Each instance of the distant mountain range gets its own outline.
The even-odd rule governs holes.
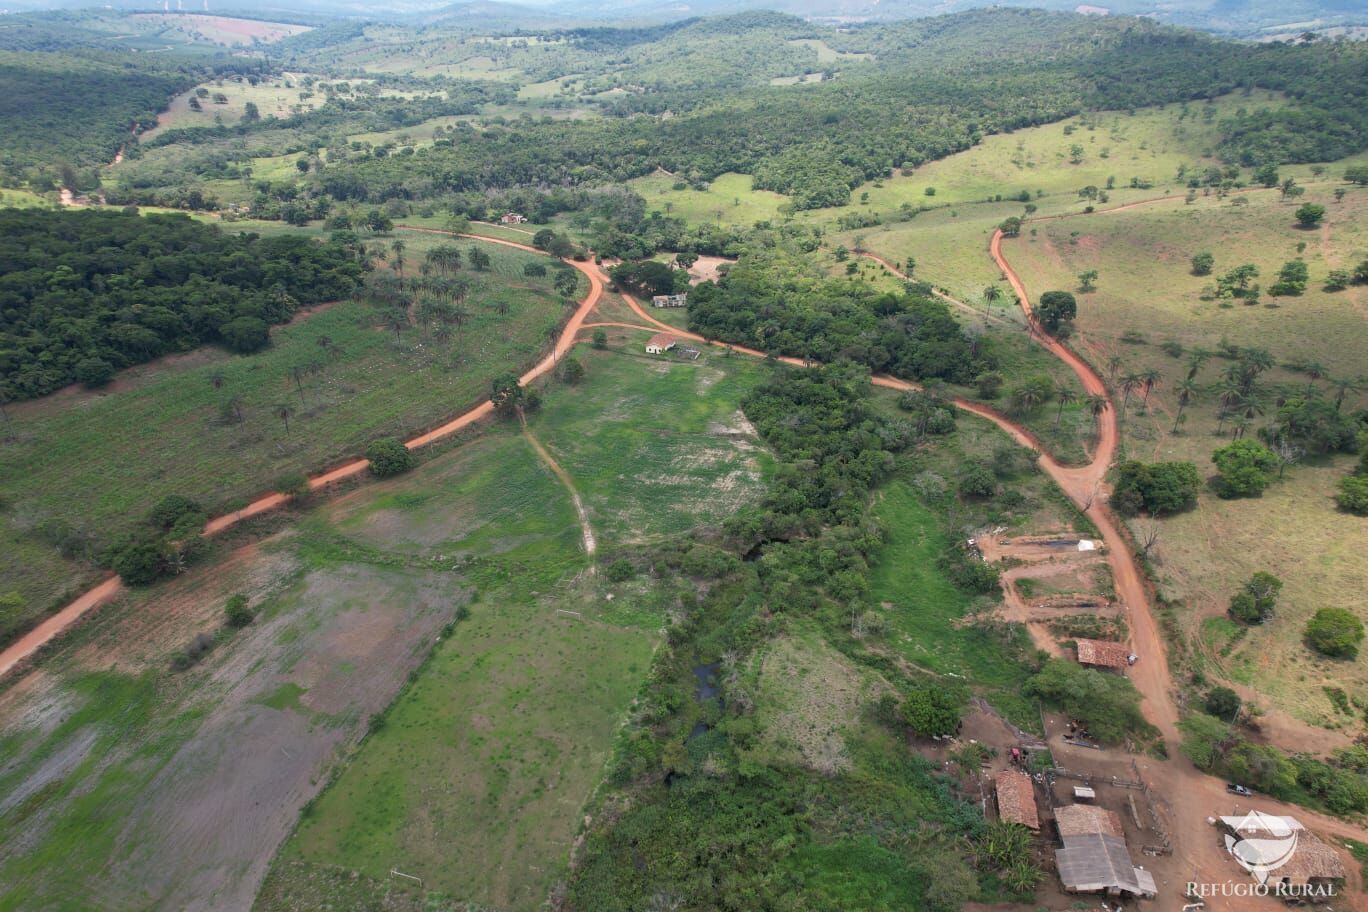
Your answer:
[[[103,9],[154,10],[164,9],[285,18],[338,16],[407,21],[419,24],[466,24],[489,30],[544,29],[610,22],[660,22],[765,9],[830,23],[852,23],[925,17],[990,6],[1016,6],[1101,15],[1143,15],[1166,23],[1250,37],[1295,34],[1302,31],[1323,31],[1345,26],[1368,26],[1368,6],[1360,0],[1092,0],[1083,4],[1075,0],[1009,0],[995,3],[982,0],[521,0],[520,4],[483,0],[451,4],[423,0],[249,0],[111,0],[97,5]],[[91,0],[0,0],[0,12],[95,8]]]

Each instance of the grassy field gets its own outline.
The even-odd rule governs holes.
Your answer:
[[[0,527],[7,538],[29,538],[29,550],[102,542],[138,520],[159,498],[171,492],[191,496],[215,513],[266,489],[287,472],[315,470],[361,451],[372,438],[424,429],[485,396],[492,376],[532,361],[566,313],[566,303],[551,290],[551,277],[525,277],[523,266],[539,257],[495,245],[484,245],[493,262],[490,273],[465,272],[474,285],[465,306],[472,319],[445,344],[415,328],[396,338],[368,305],[343,301],[274,331],[272,346],[255,356],[236,356],[210,347],[123,372],[111,387],[94,393],[74,389],[10,408],[16,439],[0,448]],[[48,610],[71,589],[67,564],[54,557],[46,561],[6,562],[0,573],[0,593],[18,591],[28,608],[10,624],[13,631]],[[437,237],[406,233],[408,269],[414,270]],[[235,396],[241,401],[242,423],[224,420],[221,408]],[[297,387],[291,369],[316,364],[320,372],[303,374]],[[291,408],[288,430],[274,410],[281,405]]]
[[[768,368],[740,356],[729,358],[719,350],[709,350],[695,363],[645,355],[634,341],[617,350],[599,351],[583,345],[576,352],[586,366],[586,378],[573,395],[559,395],[531,424],[575,482],[589,510],[591,524],[609,546],[639,542],[652,536],[673,535],[700,525],[718,525],[753,495],[769,462],[738,406],[740,397]]]
[[[1331,192],[1338,182],[1307,182],[1308,191],[1298,202],[1283,201],[1277,191],[1247,194],[1244,206],[1204,198],[1188,206],[1180,200],[1121,212],[1041,222],[1004,248],[1029,289],[1073,288],[1080,270],[1099,271],[1098,291],[1080,296],[1079,347],[1109,377],[1154,370],[1160,378],[1147,406],[1137,395],[1128,410],[1123,439],[1128,456],[1145,460],[1190,460],[1209,476],[1211,451],[1230,441],[1231,424],[1218,422],[1221,357],[1209,359],[1195,376],[1199,389],[1178,426],[1176,386],[1188,375],[1187,355],[1166,353],[1163,343],[1214,350],[1219,341],[1267,349],[1280,364],[1259,378],[1269,397],[1304,394],[1311,380],[1290,366],[1303,359],[1320,363],[1331,378],[1360,376],[1368,343],[1364,290],[1358,285],[1337,293],[1322,290],[1328,269],[1350,267],[1368,255],[1367,193],[1353,188],[1338,203]],[[1362,612],[1359,595],[1368,583],[1368,557],[1360,546],[1364,520],[1336,511],[1331,499],[1336,481],[1349,469],[1350,457],[1305,460],[1259,498],[1229,501],[1203,491],[1197,510],[1162,520],[1154,565],[1164,594],[1181,606],[1177,617],[1193,663],[1212,677],[1230,681],[1271,714],[1264,722],[1286,748],[1299,746],[1277,719],[1280,712],[1312,725],[1352,731],[1359,723],[1337,711],[1323,688],[1338,685],[1358,699],[1368,698],[1368,676],[1361,662],[1330,662],[1314,657],[1301,643],[1305,622],[1318,607],[1336,605]],[[1299,256],[1309,267],[1310,283],[1302,296],[1273,298],[1265,293],[1257,306],[1202,299],[1213,278],[1190,275],[1189,257],[1200,250],[1215,254],[1215,275],[1243,263],[1255,263],[1265,289],[1283,263]],[[1285,582],[1274,621],[1241,634],[1222,619],[1232,593],[1259,569],[1271,571]],[[1328,214],[1322,230],[1298,229],[1292,213],[1305,200],[1325,204]],[[1315,384],[1326,395],[1334,395],[1329,379]],[[1351,394],[1346,409],[1364,400]]]
[[[601,774],[615,727],[647,669],[664,613],[675,597],[670,581],[642,578],[617,585],[580,572],[586,564],[565,492],[519,439],[499,430],[498,451],[475,464],[437,460],[448,467],[339,511],[336,529],[357,545],[462,560],[481,595],[470,617],[432,659],[331,789],[317,802],[281,854],[257,905],[262,910],[294,908],[303,897],[335,899],[352,889],[327,874],[336,866],[356,872],[378,892],[394,867],[423,878],[425,889],[498,908],[539,909],[551,885],[563,874],[579,811]],[[760,487],[754,447],[725,426],[759,365],[654,362],[619,352],[580,350],[588,371],[579,387],[553,386],[531,427],[572,477],[608,554],[719,518]],[[723,503],[699,505],[681,494],[686,487],[694,494],[741,471],[747,476]],[[478,553],[498,553],[487,566]]]
[[[723,174],[710,183],[706,190],[673,189],[679,178],[660,172],[630,181],[629,185],[646,199],[648,210],[655,209],[694,223],[716,223],[749,226],[758,221],[777,219],[787,198],[781,194],[752,189],[750,175]]]

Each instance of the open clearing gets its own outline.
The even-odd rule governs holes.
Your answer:
[[[565,301],[550,288],[555,269],[543,277],[525,277],[522,266],[546,258],[496,245],[482,245],[493,261],[489,273],[463,272],[473,285],[465,306],[471,319],[445,343],[413,327],[396,339],[369,305],[344,301],[274,330],[270,348],[248,357],[208,347],[123,372],[111,386],[95,393],[74,388],[10,408],[17,440],[0,445],[0,537],[29,540],[32,552],[53,551],[53,558],[6,562],[0,569],[0,593],[18,591],[28,608],[12,629],[46,612],[69,593],[71,573],[55,552],[63,545],[81,555],[139,520],[158,499],[173,492],[194,498],[214,515],[268,488],[289,471],[310,471],[360,452],[371,439],[424,429],[486,395],[493,376],[532,361],[566,313]],[[407,268],[414,270],[438,237],[405,232]],[[240,401],[243,422],[224,420],[221,409],[235,397]],[[291,369],[315,363],[321,371],[303,375],[297,387]],[[274,411],[280,404],[290,407],[289,430]]]
[[[1310,378],[1284,365],[1299,360],[1317,361],[1332,378],[1360,376],[1368,340],[1364,289],[1357,285],[1333,294],[1322,287],[1329,268],[1348,268],[1368,255],[1368,194],[1353,188],[1337,203],[1331,192],[1340,182],[1308,182],[1305,197],[1284,202],[1277,191],[1247,193],[1244,206],[1203,198],[1188,206],[1181,199],[1126,211],[1032,223],[1020,238],[1006,242],[1007,254],[1030,288],[1074,288],[1079,271],[1097,269],[1098,291],[1080,295],[1079,344],[1095,365],[1119,375],[1155,370],[1160,378],[1147,406],[1134,396],[1123,430],[1127,455],[1144,460],[1190,460],[1209,477],[1211,451],[1229,442],[1231,422],[1218,423],[1220,373],[1228,362],[1218,357],[1207,361],[1195,378],[1199,388],[1176,434],[1177,385],[1187,375],[1187,357],[1165,354],[1160,343],[1214,349],[1218,340],[1270,350],[1279,364],[1260,379],[1270,395],[1304,395]],[[1368,572],[1362,519],[1334,509],[1334,485],[1350,467],[1352,457],[1336,456],[1296,464],[1259,499],[1223,500],[1203,490],[1197,510],[1163,519],[1154,563],[1163,593],[1180,605],[1176,619],[1192,665],[1231,684],[1267,711],[1265,730],[1287,749],[1306,748],[1308,736],[1328,744],[1339,743],[1331,732],[1308,735],[1304,723],[1350,734],[1358,729],[1360,720],[1337,709],[1324,687],[1339,687],[1358,700],[1368,699],[1368,674],[1362,662],[1333,662],[1315,657],[1301,642],[1306,619],[1320,606],[1341,606],[1361,613]],[[1255,263],[1265,289],[1283,263],[1300,256],[1308,265],[1311,280],[1302,296],[1273,298],[1265,294],[1258,306],[1201,299],[1214,278],[1191,276],[1188,259],[1199,250],[1216,255],[1215,275],[1243,263]],[[1273,622],[1244,632],[1224,619],[1229,599],[1242,582],[1263,569],[1285,581]],[[1327,206],[1325,227],[1310,231],[1297,228],[1293,211],[1306,200]],[[1333,398],[1330,380],[1315,385]],[[1270,403],[1257,425],[1277,411]],[[1345,409],[1363,401],[1351,393]]]
[[[730,173],[717,176],[705,190],[673,189],[682,179],[662,172],[628,181],[630,187],[645,198],[648,210],[655,209],[696,224],[710,223],[749,226],[756,222],[778,218],[787,197],[777,193],[752,189],[750,175]]]
[[[337,531],[364,549],[392,547],[409,557],[456,562],[480,589],[476,605],[451,642],[444,644],[283,849],[257,904],[263,911],[384,893],[392,867],[422,878],[425,888],[457,899],[511,909],[539,909],[552,883],[563,874],[581,809],[607,761],[612,735],[649,664],[659,628],[678,597],[669,584],[647,577],[612,585],[588,573],[568,495],[523,439],[499,428],[497,450],[478,462],[441,457],[412,478],[389,485],[385,497],[350,497],[337,506]],[[746,434],[726,428],[748,383],[763,367],[738,360],[724,366],[672,363],[580,347],[588,372],[579,387],[554,386],[530,425],[574,479],[603,548],[620,553],[626,540],[660,538],[711,517],[661,481],[689,466],[715,479],[757,460]],[[726,511],[758,489],[758,476],[735,490]],[[706,490],[707,479],[695,475],[692,486]],[[338,869],[358,873],[358,878],[333,876]]]
[[[310,26],[296,24],[187,13],[133,13],[130,18],[141,24],[160,28],[159,36],[173,37],[194,42],[206,42],[227,47],[272,43],[312,30]]]

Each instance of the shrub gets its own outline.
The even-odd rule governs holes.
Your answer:
[[[968,498],[985,498],[990,497],[996,492],[997,486],[996,479],[991,470],[979,462],[970,462],[961,473],[957,482],[957,489],[961,497]]]
[[[164,554],[159,542],[154,540],[136,540],[128,543],[115,551],[109,565],[128,585],[144,585],[153,582],[161,576],[164,570]]]
[[[1254,574],[1238,593],[1231,599],[1229,611],[1233,618],[1247,624],[1262,624],[1272,619],[1278,596],[1283,586],[1283,582],[1271,574],[1262,571]]]
[[[167,495],[161,499],[149,514],[148,519],[149,523],[163,530],[169,530],[181,524],[183,519],[187,516],[202,516],[203,512],[196,502],[186,497],[179,495]]]
[[[396,438],[388,437],[376,440],[368,446],[365,455],[370,464],[370,471],[378,477],[385,478],[404,473],[414,466],[413,453]]]
[[[1259,442],[1241,438],[1213,452],[1212,461],[1216,464],[1219,474],[1213,481],[1213,486],[1217,494],[1223,498],[1258,496],[1273,480],[1272,470],[1279,464],[1276,456]]]
[[[1129,460],[1118,467],[1111,502],[1116,509],[1124,515],[1134,515],[1142,511],[1155,515],[1168,515],[1190,509],[1195,506],[1202,479],[1195,465],[1188,462],[1171,462],[1148,464]]]
[[[1196,276],[1205,276],[1210,274],[1214,267],[1215,260],[1214,255],[1208,252],[1204,252],[1194,255],[1191,259],[1191,273]]]
[[[235,628],[241,628],[250,624],[253,620],[255,615],[248,606],[248,598],[242,594],[235,594],[229,598],[225,606],[225,618],[228,625]]]
[[[952,544],[941,556],[938,562],[940,568],[956,586],[971,593],[984,594],[996,591],[999,584],[999,572],[992,565],[956,544]]]
[[[952,735],[958,731],[967,697],[961,692],[935,684],[915,688],[908,695],[902,706],[902,716],[913,732],[920,737],[930,737]]]
[[[1358,475],[1350,475],[1341,479],[1338,484],[1338,491],[1335,497],[1338,508],[1346,512],[1362,516],[1368,516],[1368,476]]]
[[[1242,706],[1242,701],[1238,694],[1228,687],[1218,686],[1209,691],[1204,698],[1205,708],[1211,715],[1221,719],[1234,719]]]
[[[979,397],[986,399],[994,399],[999,396],[1005,379],[1002,373],[997,371],[988,371],[977,376],[974,381]]]
[[[1305,632],[1308,645],[1319,654],[1334,658],[1355,658],[1364,636],[1364,627],[1359,618],[1347,609],[1336,607],[1325,607],[1318,610],[1308,623]]]
[[[605,577],[609,582],[620,583],[632,578],[635,574],[635,569],[631,563],[625,559],[618,559],[609,564],[605,569]]]
[[[292,497],[302,497],[310,493],[310,486],[308,477],[302,472],[292,472],[278,478],[274,486],[276,492]]]

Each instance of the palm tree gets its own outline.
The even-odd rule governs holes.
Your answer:
[[[294,413],[292,407],[285,403],[280,403],[275,406],[272,413],[278,418],[283,421],[286,434],[289,435],[289,419]]]
[[[1110,381],[1115,382],[1117,374],[1123,362],[1119,356],[1112,355],[1108,360],[1107,365]]]
[[[1123,403],[1120,413],[1119,420],[1124,422],[1130,396],[1135,389],[1141,386],[1143,379],[1139,374],[1128,374],[1119,380],[1119,385],[1124,394]]]
[[[1013,392],[1013,404],[1019,413],[1025,414],[1032,412],[1042,404],[1045,398],[1045,394],[1039,387],[1032,383],[1028,383]]]
[[[1232,422],[1233,432],[1233,439],[1239,439],[1243,437],[1249,427],[1252,423],[1251,419],[1241,415],[1235,418]]]
[[[404,253],[406,249],[406,243],[401,239],[396,238],[392,242],[390,246],[393,261],[397,272],[402,278],[404,262]]]
[[[1221,406],[1218,415],[1218,437],[1222,432],[1223,425],[1231,410],[1242,400],[1242,392],[1238,382],[1228,378],[1221,388],[1217,398]]]
[[[1148,398],[1153,389],[1158,383],[1161,376],[1160,372],[1155,369],[1151,368],[1144,371],[1139,375],[1142,383],[1143,393],[1143,403],[1147,408]]]
[[[1202,349],[1192,350],[1189,356],[1187,378],[1190,380],[1194,379],[1204,364],[1211,356],[1210,352]]]
[[[1065,406],[1077,401],[1078,396],[1071,388],[1065,387],[1060,387],[1056,393],[1056,399],[1058,403],[1058,407],[1055,425],[1056,430],[1059,427],[1062,419],[1062,412]]]
[[[1110,403],[1106,396],[1097,394],[1087,396],[1086,404],[1089,411],[1094,419],[1098,420],[1107,409]]]
[[[1342,404],[1346,397],[1348,392],[1352,390],[1356,391],[1365,387],[1365,378],[1361,377],[1356,379],[1342,379],[1335,382],[1336,388],[1335,409],[1337,413],[1341,410]]]
[[[395,308],[386,311],[384,318],[384,325],[395,332],[397,341],[401,341],[402,330],[408,327],[408,319],[407,314],[403,309]]]
[[[208,378],[212,388],[216,391],[222,389],[226,381],[226,379],[223,373],[219,371],[214,371]]]
[[[1176,416],[1172,433],[1176,433],[1183,418],[1184,411],[1198,392],[1199,388],[1197,383],[1190,377],[1179,382],[1175,388],[1178,399],[1179,408]]]

